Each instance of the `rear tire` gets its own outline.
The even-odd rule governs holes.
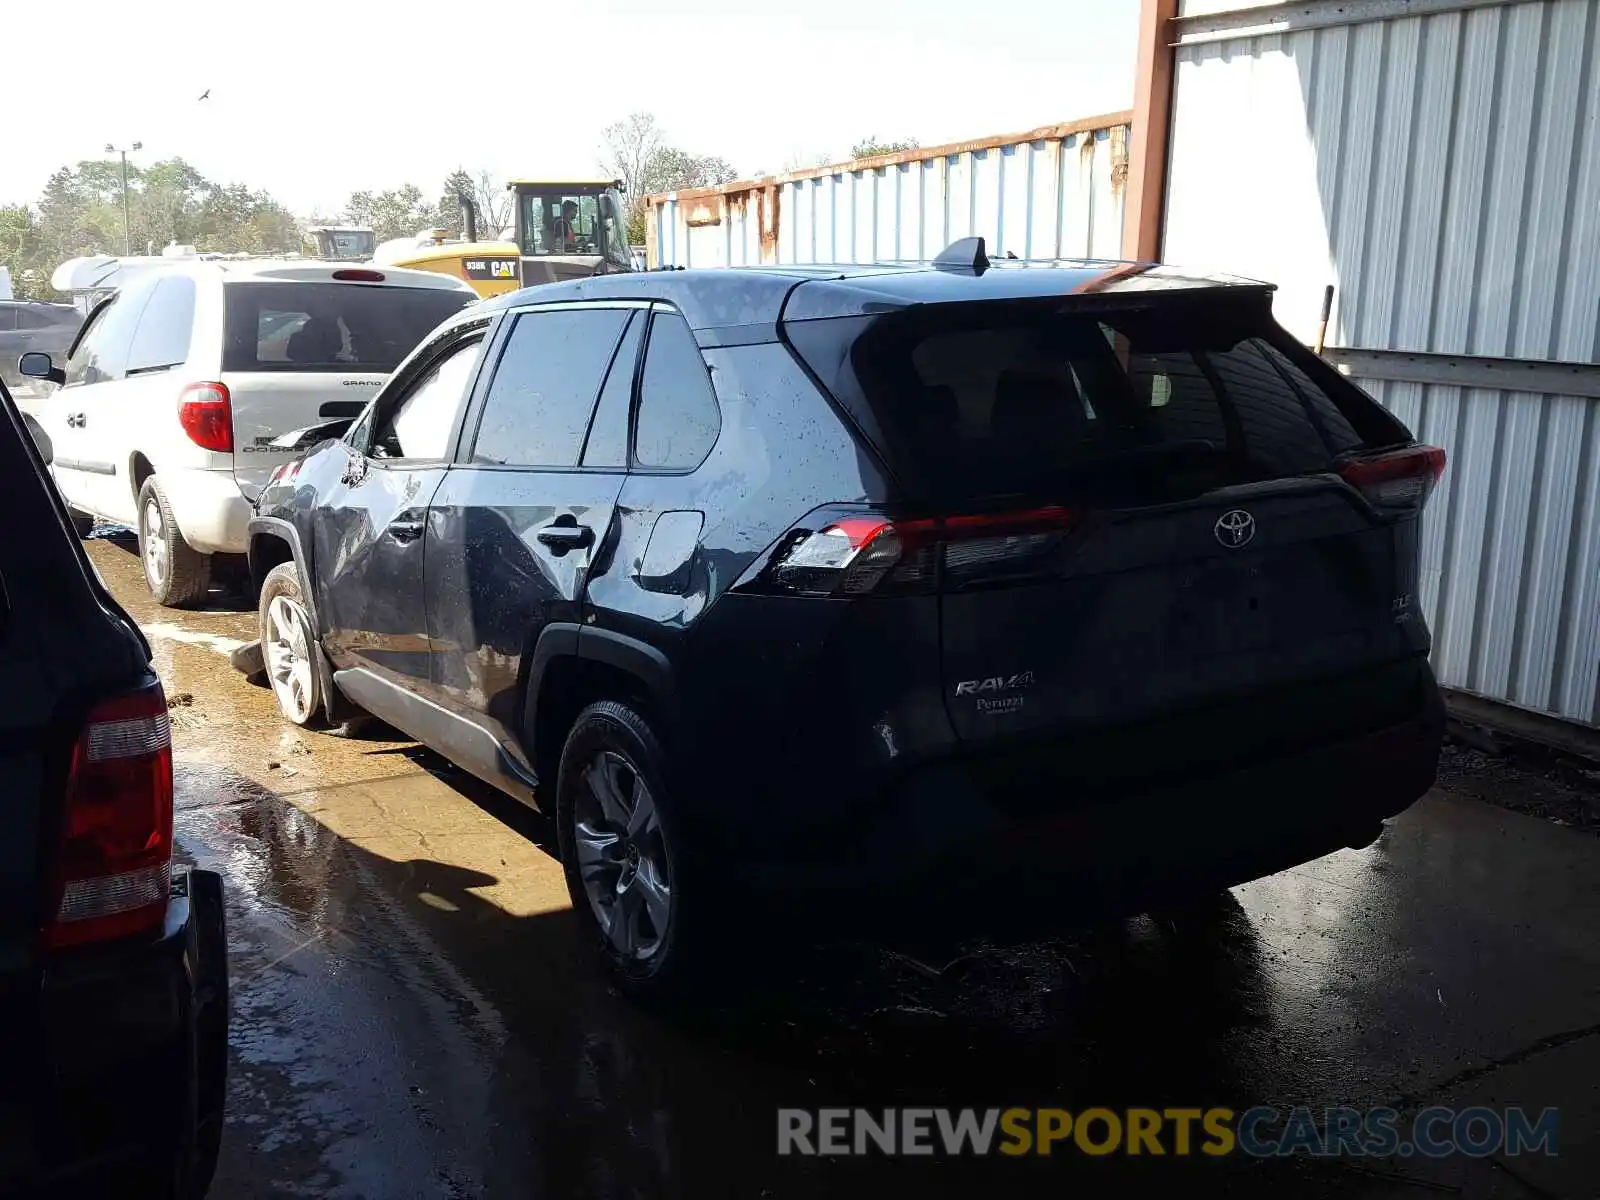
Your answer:
[[[665,753],[648,723],[631,708],[610,700],[590,704],[578,715],[562,749],[558,774],[556,816],[563,868],[576,917],[615,981],[632,998],[649,1004],[684,999],[705,984],[713,934],[707,885],[669,782]]]
[[[284,719],[299,727],[313,727],[323,719],[325,706],[321,682],[320,647],[303,597],[298,569],[292,561],[275,565],[263,580],[258,605],[258,624],[262,655],[267,678]]]
[[[150,593],[160,604],[170,607],[192,607],[205,599],[210,587],[210,556],[196,551],[185,541],[158,477],[150,476],[140,489],[138,501],[138,529],[140,552]]]

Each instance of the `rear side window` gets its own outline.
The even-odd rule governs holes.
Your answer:
[[[473,462],[498,465],[577,467],[602,381],[631,311],[596,307],[520,313],[505,343],[486,395],[472,457]]]
[[[582,465],[588,467],[623,469],[628,465],[628,438],[634,379],[639,349],[648,319],[647,314],[641,311],[634,314],[609,368],[589,431],[583,454]]]
[[[720,431],[720,412],[704,362],[687,323],[676,313],[657,311],[652,319],[641,379],[635,438],[635,462],[642,467],[673,470],[691,470],[706,458]]]
[[[930,492],[978,494],[1117,488],[1181,492],[1329,469],[1337,456],[1364,444],[1339,404],[1269,340],[1270,322],[1244,307],[1186,305],[1089,315],[1054,312],[1036,305],[994,305],[887,317],[860,337],[849,358],[880,435]]]
[[[196,285],[191,278],[173,275],[158,282],[139,320],[127,361],[127,373],[165,369],[184,363],[188,357],[195,305]]]
[[[243,372],[343,372],[388,373],[435,328],[477,298],[470,293],[434,288],[406,288],[342,282],[286,282],[242,281],[225,285],[225,338],[223,370]]]

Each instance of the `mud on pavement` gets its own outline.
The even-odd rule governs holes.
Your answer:
[[[931,1195],[1061,1195],[1069,1188],[1344,1196],[1581,1196],[1600,1174],[1592,1133],[1600,1110],[1600,838],[1473,799],[1480,773],[1467,764],[1364,851],[1346,851],[1240,889],[1204,936],[1176,936],[1144,919],[1019,947],[974,947],[945,971],[866,946],[795,947],[781,989],[668,1021],[615,997],[576,942],[562,877],[541,818],[391,734],[344,740],[296,731],[280,721],[270,694],[228,669],[227,653],[256,634],[254,612],[218,594],[208,611],[178,614],[150,602],[126,538],[91,542],[94,562],[149,636],[172,707],[181,847],[190,858],[223,873],[228,894],[234,1006],[228,1125],[214,1195],[221,1197],[877,1197],[898,1186]],[[778,1158],[775,1133],[779,1106],[1357,1106],[1559,1105],[1564,1136],[1559,1159],[1275,1161],[1056,1157],[952,1162]]]

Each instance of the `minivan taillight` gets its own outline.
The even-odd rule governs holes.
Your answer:
[[[147,933],[161,928],[168,901],[173,840],[173,777],[168,713],[162,686],[155,684],[107,700],[93,707],[73,748],[42,941],[47,948],[62,948]]]
[[[986,575],[1011,573],[1054,546],[1076,525],[1076,513],[1054,506],[1022,511],[897,520],[876,514],[838,515],[815,529],[797,529],[778,549],[750,590],[796,595],[845,597],[932,591],[942,586],[960,585]]]
[[[1420,445],[1378,455],[1347,460],[1338,469],[1339,476],[1362,494],[1371,505],[1384,513],[1396,515],[1420,512],[1445,469],[1446,455],[1442,448]]]
[[[205,449],[222,453],[232,453],[234,449],[231,397],[227,386],[220,382],[199,382],[187,386],[180,395],[179,406],[180,424],[191,441]]]

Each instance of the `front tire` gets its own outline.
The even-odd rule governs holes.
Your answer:
[[[557,786],[557,823],[564,872],[576,917],[622,990],[642,1002],[682,997],[698,980],[709,928],[701,911],[691,848],[670,787],[664,752],[648,723],[629,706],[603,700],[586,707],[578,716],[562,749]]]
[[[140,552],[150,593],[161,605],[178,608],[195,606],[206,597],[210,586],[211,557],[194,550],[185,540],[158,477],[152,476],[142,484],[138,499],[138,528]]]
[[[285,720],[303,728],[317,723],[324,710],[316,637],[303,597],[298,570],[292,561],[275,565],[263,580],[258,605],[259,636],[267,678]]]

